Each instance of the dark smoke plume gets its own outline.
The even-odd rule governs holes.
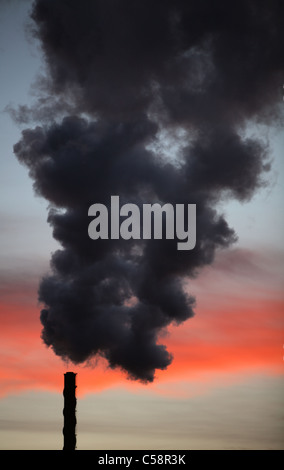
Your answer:
[[[41,126],[24,130],[21,139],[14,147],[17,158],[29,168],[36,193],[50,201],[48,221],[53,228],[53,234],[62,246],[51,258],[52,273],[41,280],[38,299],[45,305],[41,312],[42,338],[62,358],[81,363],[97,355],[104,357],[112,368],[118,367],[126,371],[129,377],[147,382],[153,380],[156,369],[165,369],[173,358],[159,340],[159,335],[171,323],[178,324],[193,316],[195,300],[184,292],[183,285],[186,279],[196,276],[201,267],[213,262],[216,249],[227,247],[236,240],[236,234],[218,210],[218,203],[228,197],[247,202],[263,184],[263,176],[269,168],[267,148],[258,139],[245,137],[245,131],[250,123],[275,123],[278,118],[279,90],[283,80],[283,2],[275,0],[204,1],[173,0],[36,0],[32,7],[33,33],[40,42],[46,65],[46,75],[40,79],[41,94],[36,109],[20,109],[25,116],[42,117]],[[197,204],[197,244],[192,251],[177,251],[177,240],[91,240],[88,236],[88,208],[95,203],[110,204],[110,195],[119,195],[122,203],[131,202],[140,206],[145,203]],[[180,147],[175,159],[162,158],[171,145]]]

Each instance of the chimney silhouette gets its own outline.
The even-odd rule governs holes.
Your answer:
[[[76,387],[76,374],[72,372],[68,372],[64,374],[64,389],[63,393],[64,399],[64,410],[63,408],[64,422],[63,432],[64,438],[64,443],[63,450],[75,450],[76,446],[76,432],[75,434],[76,426],[76,393],[75,395]]]

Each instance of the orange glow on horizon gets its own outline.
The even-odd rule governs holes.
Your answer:
[[[183,381],[199,380],[200,375],[207,373],[238,373],[266,371],[278,374],[283,372],[283,362],[282,357],[284,300],[273,301],[261,299],[246,299],[246,303],[239,300],[238,305],[233,301],[231,308],[215,305],[208,307],[204,305],[197,309],[196,316],[178,327],[171,326],[167,334],[159,339],[175,357],[166,371],[157,371],[155,384],[149,384],[147,388],[156,389],[156,384],[176,382]],[[130,387],[136,390],[141,387],[141,383],[126,380],[126,375],[118,370],[110,370],[103,359],[90,361],[89,365],[76,365],[65,363],[44,345],[40,337],[41,329],[39,318],[39,308],[35,305],[21,304],[16,295],[11,299],[6,299],[6,303],[1,305],[1,358],[0,372],[1,394],[16,393],[29,389],[38,389],[58,392],[62,390],[62,374],[67,370],[73,370],[80,375],[80,394],[95,392],[115,386]]]

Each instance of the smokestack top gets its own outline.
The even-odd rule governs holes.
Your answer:
[[[77,374],[73,372],[66,372],[64,375],[64,384],[69,390],[73,388],[76,389],[76,376]]]
[[[71,378],[75,380],[77,374],[73,372],[66,372],[65,374],[64,372],[65,380],[69,380],[70,379],[71,381]]]

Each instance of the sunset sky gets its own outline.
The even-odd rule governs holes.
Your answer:
[[[284,422],[283,417],[284,393],[284,294],[284,214],[283,210],[284,192],[284,135],[282,126],[259,125],[251,126],[246,131],[270,143],[269,157],[272,163],[266,187],[259,189],[249,202],[223,201],[220,205],[228,223],[237,232],[238,240],[227,249],[217,249],[214,263],[202,268],[195,279],[186,280],[184,291],[196,297],[195,315],[178,326],[171,324],[160,339],[174,357],[173,362],[164,370],[156,370],[154,383],[145,384],[128,379],[125,373],[117,369],[111,370],[105,360],[93,358],[85,364],[75,366],[70,362],[65,362],[43,343],[41,338],[40,307],[37,297],[39,281],[49,270],[50,254],[59,248],[47,220],[48,201],[35,195],[28,171],[15,157],[13,150],[27,124],[14,121],[9,110],[36,102],[35,79],[42,70],[42,57],[37,43],[31,39],[26,30],[31,1],[0,1],[0,110],[1,147],[0,170],[1,190],[0,275],[0,449],[62,449],[63,373],[69,370],[77,373],[77,449],[284,449]],[[283,106],[281,87],[279,82],[279,107]]]

